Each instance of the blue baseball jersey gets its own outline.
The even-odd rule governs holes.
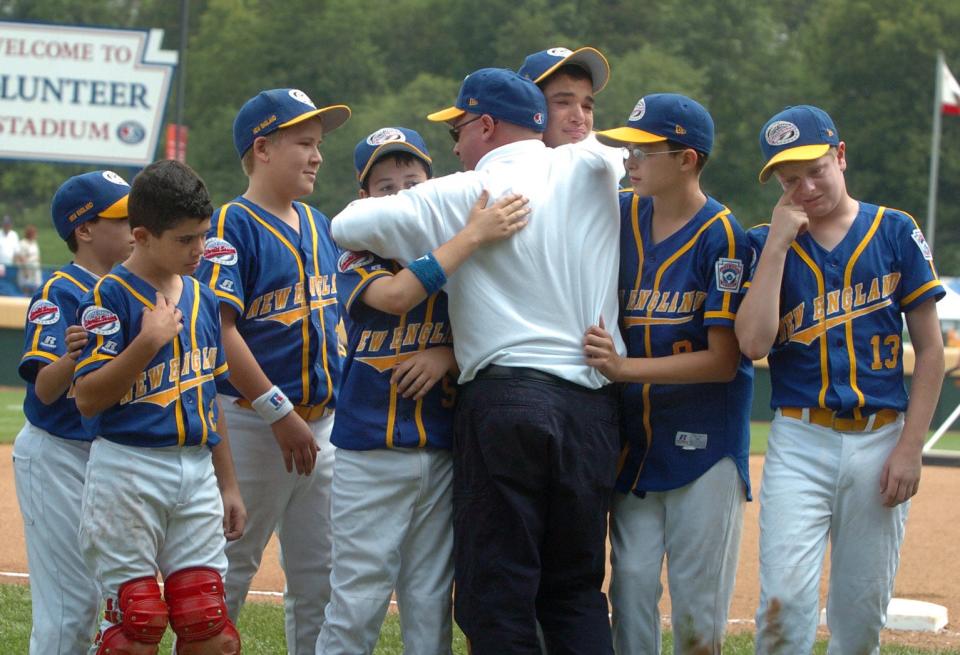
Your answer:
[[[621,192],[621,257],[619,285],[622,329],[629,357],[659,357],[708,349],[708,328],[715,325],[732,329],[750,256],[746,235],[728,209],[712,198],[679,230],[656,244],[652,238],[653,200]],[[624,387],[621,420],[624,443],[616,486],[620,492],[664,491],[681,487],[697,479],[724,456],[734,460],[750,497],[748,458],[750,412],[753,389],[753,367],[743,356],[734,379],[726,383],[667,384],[629,384]]]
[[[92,434],[125,445],[150,447],[214,445],[220,441],[215,431],[218,415],[216,405],[216,383],[227,376],[227,366],[222,346],[218,302],[213,293],[192,277],[183,277],[183,290],[177,305],[183,315],[183,327],[178,336],[162,347],[139,375],[134,384],[118,403],[92,418],[83,418],[84,428]],[[80,322],[90,338],[75,368],[75,380],[98,369],[117,357],[139,335],[144,308],[153,309],[157,289],[119,264],[98,282],[82,299],[79,309]]]
[[[936,274],[930,250],[914,219],[904,212],[861,202],[857,215],[842,241],[828,252],[807,232],[796,237],[786,256],[780,296],[778,335],[768,356],[772,386],[771,407],[829,408],[842,417],[862,418],[882,409],[906,410],[908,399],[903,380],[902,351],[902,312],[908,312],[930,298],[938,300],[946,294]],[[764,246],[770,227],[764,224],[748,231],[755,262]]]
[[[376,310],[362,302],[361,297],[372,281],[393,275],[401,269],[398,263],[365,253],[347,252],[341,255],[337,283],[338,297],[346,313],[347,347],[340,403],[330,441],[338,447],[357,450],[403,447],[450,448],[452,444],[453,412],[456,390],[454,378],[446,374],[421,400],[404,399],[390,382],[394,366],[418,352],[440,346],[451,346],[452,338],[447,311],[447,295],[439,291],[408,312],[399,316]]]
[[[71,388],[51,405],[45,405],[36,396],[34,384],[41,365],[55,362],[67,354],[66,339],[67,328],[78,323],[77,311],[81,298],[96,284],[98,277],[83,268],[72,263],[55,272],[32,299],[27,313],[25,327],[25,346],[18,370],[19,376],[27,382],[27,390],[23,406],[25,416],[30,423],[54,435],[67,439],[88,441],[94,438],[83,429]]]
[[[203,258],[195,276],[213,289],[220,302],[236,309],[238,330],[269,380],[281,389],[295,405],[335,407],[341,369],[336,330],[340,320],[336,288],[336,266],[339,252],[330,235],[329,219],[317,210],[301,203],[293,203],[300,219],[299,234],[276,216],[241,196],[215,211]],[[218,383],[218,391],[231,396],[243,396],[227,381]]]

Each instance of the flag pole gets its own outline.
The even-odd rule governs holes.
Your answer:
[[[932,252],[935,244],[936,211],[941,127],[943,70],[945,63],[943,52],[938,50],[935,77],[935,87],[933,107],[933,122],[927,212],[927,219],[925,237]]]

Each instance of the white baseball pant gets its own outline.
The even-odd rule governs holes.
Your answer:
[[[843,433],[780,415],[778,411],[771,426],[760,494],[760,605],[757,611],[756,652],[763,655],[809,653],[813,647],[818,623],[819,583],[828,538],[831,543],[831,571],[826,615],[831,635],[827,653],[837,655],[850,653],[879,654],[879,635],[893,588],[909,502],[888,509],[881,504],[880,477],[884,463],[898,440],[903,426],[902,419],[871,432]]]
[[[293,655],[312,655],[323,621],[323,613],[330,596],[331,531],[330,526],[330,489],[335,448],[328,442],[334,419],[333,414],[308,423],[320,448],[312,475],[305,476],[286,470],[280,449],[269,426],[254,411],[236,406],[234,397],[219,396],[227,422],[238,483],[247,511],[247,520],[244,536],[226,545],[228,568],[225,580],[226,600],[230,617],[236,624],[252,580],[259,568],[264,550],[272,534],[277,533],[280,545],[280,560],[287,580],[284,595],[287,651]]]

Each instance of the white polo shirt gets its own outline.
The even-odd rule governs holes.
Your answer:
[[[490,364],[539,369],[589,388],[599,388],[610,381],[585,363],[582,341],[585,330],[602,316],[621,354],[626,351],[618,329],[619,212],[617,190],[624,164],[619,150],[602,146],[592,137],[578,144],[548,149],[540,140],[523,140],[494,149],[479,161],[475,170],[437,178],[391,196],[353,201],[332,222],[333,237],[342,248],[369,251],[407,264],[448,241],[465,226],[472,206],[484,188],[494,200],[512,191],[530,198],[529,224],[514,237],[481,248],[450,277],[446,285],[456,358],[461,370],[460,382],[471,381],[479,370]]]

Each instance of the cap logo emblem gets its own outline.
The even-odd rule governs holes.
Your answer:
[[[800,137],[800,131],[797,125],[788,121],[776,121],[766,128],[764,137],[766,142],[771,146],[778,147],[797,141]]]
[[[470,98],[468,101],[468,106],[476,106],[479,104],[479,100],[475,98]]]
[[[555,47],[547,50],[547,54],[556,57],[564,58],[569,56],[569,55],[573,54],[571,50],[567,48],[563,47]]]
[[[681,125],[677,124],[676,126],[675,124],[675,133],[678,135],[685,135],[688,131],[683,127]]]
[[[645,99],[641,98],[637,103],[631,113],[628,119],[628,122],[639,121],[644,116],[645,112]]]
[[[539,112],[537,112],[537,113],[533,115],[533,119],[534,123],[538,125],[542,125],[544,122],[543,114]]]
[[[298,89],[291,89],[287,92],[291,98],[309,106],[312,108],[316,108],[314,104],[310,98],[302,91]]]
[[[830,137],[834,136],[834,132],[832,129],[828,128],[827,127],[826,132],[827,136]]]
[[[376,146],[390,142],[405,142],[406,138],[402,131],[396,128],[389,127],[378,130],[367,137],[366,141],[369,146]]]
[[[109,170],[102,173],[102,177],[106,180],[112,183],[124,186],[129,186],[124,179],[114,172]]]

